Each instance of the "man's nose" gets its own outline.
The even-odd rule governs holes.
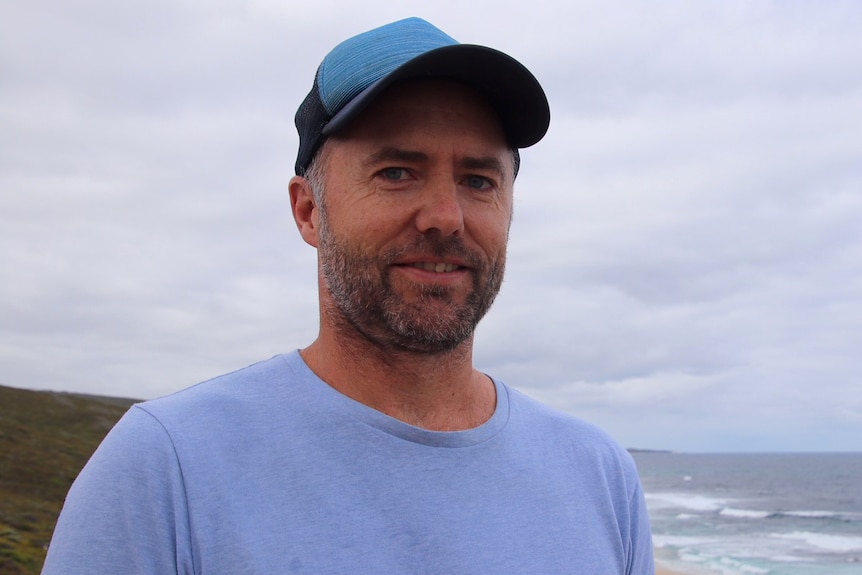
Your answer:
[[[441,177],[429,182],[421,196],[421,202],[416,217],[416,225],[418,230],[423,233],[435,229],[445,236],[460,234],[464,228],[464,215],[458,188],[455,182],[450,178]]]

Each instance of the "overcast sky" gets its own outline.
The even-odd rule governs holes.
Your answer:
[[[0,21],[0,385],[150,399],[312,342],[317,332],[316,253],[301,241],[291,218],[287,189],[298,145],[292,118],[324,54],[345,37],[412,14],[428,19],[462,42],[489,45],[509,53],[528,66],[545,86],[553,120],[546,139],[523,153],[506,283],[477,336],[476,365],[518,389],[606,428],[626,446],[697,451],[862,450],[862,33],[862,1],[811,1],[440,2],[382,1],[370,3],[213,0],[32,0],[2,3]]]

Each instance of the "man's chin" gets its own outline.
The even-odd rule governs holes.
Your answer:
[[[421,306],[421,310],[414,307],[407,313],[388,313],[386,320],[391,336],[400,347],[411,350],[429,352],[443,352],[452,350],[471,339],[475,328],[474,311],[461,308],[453,308],[452,303],[438,306]]]
[[[398,350],[417,354],[430,355],[439,355],[451,352],[456,349],[464,343],[472,340],[472,333],[466,335],[462,334],[455,335],[451,334],[442,335],[438,333],[420,332],[414,332],[408,335],[403,334],[399,337],[393,339],[391,343],[393,348]]]

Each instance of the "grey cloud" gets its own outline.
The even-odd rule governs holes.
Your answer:
[[[417,11],[464,41],[493,45],[522,59],[546,86],[553,109],[548,138],[522,154],[507,280],[499,300],[478,331],[476,357],[479,367],[554,405],[594,421],[630,445],[687,449],[858,449],[862,419],[859,393],[862,289],[862,199],[862,97],[860,29],[862,9],[853,2],[802,3],[577,2],[539,2],[500,11],[499,4],[423,7],[385,2],[373,9],[329,1],[300,9],[281,2],[110,2],[40,0],[3,7],[0,22],[0,270],[0,383],[149,398],[310,342],[316,335],[315,253],[295,233],[286,196],[296,145],[292,116],[325,52],[336,39]]]

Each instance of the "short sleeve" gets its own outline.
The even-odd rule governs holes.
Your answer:
[[[182,470],[169,434],[154,417],[142,409],[133,406],[109,433],[79,475],[69,492],[54,533],[43,570],[43,575],[158,574],[191,575],[194,571],[190,540],[189,522]]]
[[[650,523],[644,495],[640,482],[638,481],[632,498],[630,502],[630,544],[630,553],[628,564],[627,575],[655,575],[654,556]]]

